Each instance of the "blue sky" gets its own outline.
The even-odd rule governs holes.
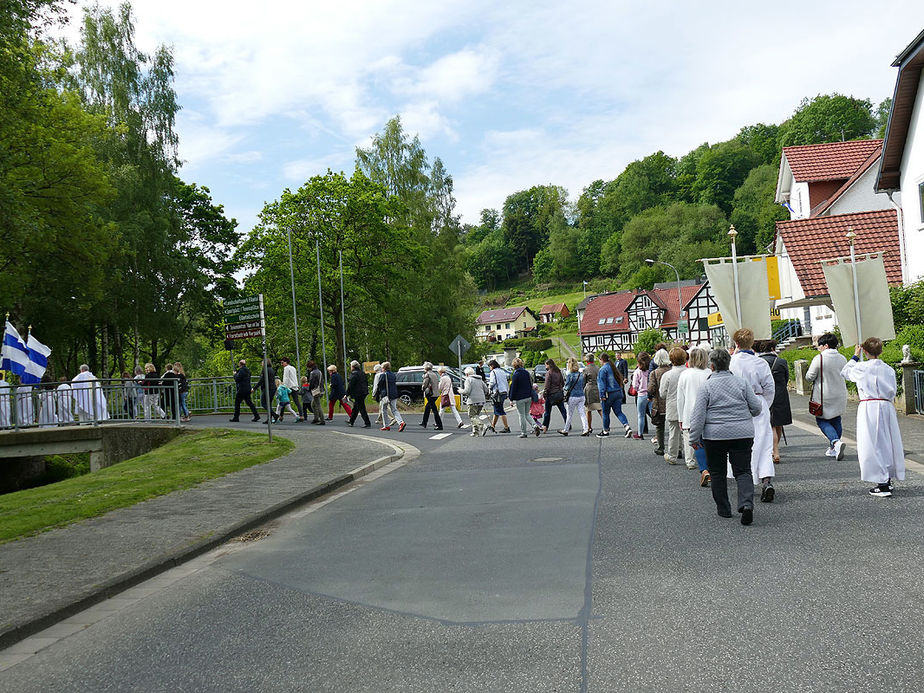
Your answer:
[[[892,94],[895,76],[892,59],[924,26],[924,3],[900,0],[886,4],[863,2],[632,2],[456,2],[368,1],[315,2],[179,0],[135,0],[138,44],[149,50],[161,42],[172,46],[176,60],[176,87],[182,107],[177,123],[184,180],[209,187],[215,200],[248,231],[265,203],[327,169],[352,171],[356,145],[365,145],[390,117],[400,113],[407,131],[418,134],[431,160],[438,155],[454,178],[458,210],[464,221],[475,223],[482,207],[500,208],[507,194],[538,184],[562,184],[575,200],[589,182],[616,177],[628,163],[660,149],[678,157],[701,143],[730,139],[745,124],[782,122],[805,96],[837,92],[878,101]]]

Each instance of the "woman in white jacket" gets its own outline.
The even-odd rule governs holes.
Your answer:
[[[711,372],[708,363],[708,352],[701,347],[693,347],[689,353],[688,367],[680,374],[677,391],[677,404],[683,436],[685,462],[688,469],[699,469],[701,474],[700,485],[704,487],[709,486],[710,476],[706,462],[705,449],[694,450],[690,444],[689,431],[692,414],[699,392]]]
[[[845,380],[840,374],[847,363],[846,358],[837,351],[838,338],[829,332],[818,338],[818,355],[814,357],[805,375],[806,380],[814,383],[811,400],[821,404],[822,408],[821,416],[816,416],[816,423],[828,439],[829,443],[826,455],[841,460],[844,456],[846,444],[841,441],[842,427],[841,417],[847,410],[847,392]]]
[[[446,408],[442,403],[448,400],[448,406],[457,422],[457,428],[462,429],[465,425],[458,410],[456,407],[452,381],[446,366],[439,366],[438,371],[440,376],[438,392],[440,412]]]

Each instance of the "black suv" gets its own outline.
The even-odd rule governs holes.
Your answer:
[[[546,378],[547,372],[547,366],[543,363],[536,365],[533,370],[533,374],[535,382],[544,382]]]
[[[422,366],[401,367],[396,373],[396,384],[398,392],[398,399],[406,406],[410,406],[412,402],[423,401],[422,384],[425,371]],[[454,393],[458,393],[461,385],[459,377],[454,368],[447,371],[452,382]],[[438,370],[434,366],[434,372],[439,376]]]

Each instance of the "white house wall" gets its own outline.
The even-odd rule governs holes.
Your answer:
[[[791,213],[791,219],[803,219],[809,217],[811,211],[809,191],[809,184],[806,182],[795,182],[792,188],[790,199]]]
[[[832,216],[842,214],[871,211],[894,209],[887,196],[882,194],[877,194],[874,189],[876,178],[878,174],[878,166],[874,164],[868,168],[866,172],[825,212],[823,216]]]
[[[924,181],[924,72],[922,72],[908,132],[901,169],[901,202],[907,253],[908,273],[908,280],[913,282],[924,278],[924,215],[919,187]]]

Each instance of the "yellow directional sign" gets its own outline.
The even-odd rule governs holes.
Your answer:
[[[722,316],[720,312],[716,312],[708,315],[707,319],[709,327],[714,327],[722,325],[723,321]]]
[[[777,256],[767,256],[765,257],[755,257],[750,259],[757,262],[765,261],[766,265],[768,282],[768,292],[770,300],[777,300],[781,298],[778,258]]]

